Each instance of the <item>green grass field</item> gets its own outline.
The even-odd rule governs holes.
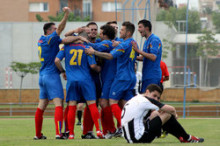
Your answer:
[[[44,118],[43,129],[43,133],[47,136],[48,140],[33,140],[33,136],[35,135],[34,122],[34,118],[9,118],[3,117],[5,118],[0,118],[0,145],[3,146],[8,145],[6,146],[19,145],[23,146],[28,145],[48,145],[46,146],[55,145],[78,145],[83,146],[92,145],[96,146],[97,145],[103,145],[101,146],[110,145],[118,146],[125,145],[130,145],[122,138],[105,139],[89,140],[82,140],[80,137],[82,132],[80,126],[75,126],[75,140],[55,140],[55,131],[54,122],[52,118]],[[203,137],[205,140],[205,142],[197,145],[204,145],[215,146],[213,145],[219,146],[220,142],[220,119],[179,119],[180,122],[186,130],[189,133],[193,135]],[[161,139],[155,139],[151,145],[166,145],[166,146],[170,145],[174,146],[178,145],[182,145],[177,139],[170,135],[165,138]],[[194,144],[183,144],[186,145],[196,145]],[[140,145],[147,145],[145,144],[137,144]]]

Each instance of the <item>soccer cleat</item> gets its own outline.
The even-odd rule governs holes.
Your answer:
[[[81,125],[81,122],[79,120],[76,125]]]
[[[92,132],[88,132],[87,134],[81,136],[82,139],[97,139],[97,138]]]
[[[100,131],[95,132],[97,133],[97,137],[100,139],[105,139],[105,138],[104,134]]]
[[[114,134],[114,137],[122,137],[122,128],[118,128]]]
[[[67,138],[69,137],[69,131],[65,132],[61,134]]]
[[[74,139],[74,135],[69,135],[68,139]]]
[[[55,139],[63,139],[61,140],[67,139],[67,137],[63,135],[56,135]]]
[[[34,136],[34,138],[32,139],[36,140],[40,140],[47,139],[47,137],[42,134],[41,135],[40,137]]]
[[[108,132],[105,136],[105,139],[111,139],[113,137],[115,133]]]
[[[204,139],[202,138],[200,138],[193,136],[190,135],[190,138],[188,140],[184,140],[183,137],[179,137],[180,142],[185,143],[199,143],[204,142]]]

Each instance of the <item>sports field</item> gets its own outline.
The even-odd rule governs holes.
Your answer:
[[[83,140],[80,138],[82,130],[80,126],[75,126],[75,140],[55,140],[55,133],[54,122],[52,118],[44,118],[43,129],[43,133],[47,136],[48,140],[33,140],[33,136],[35,135],[34,124],[34,118],[9,118],[5,117],[0,119],[0,145],[2,146],[23,145],[21,146],[28,145],[72,145],[100,145],[104,146],[107,145],[112,145],[116,146],[121,145],[130,145],[122,138],[105,139],[89,140]],[[189,133],[193,135],[203,137],[206,141],[203,143],[197,145],[200,145],[219,146],[220,142],[220,119],[179,119],[180,122],[187,131]],[[182,145],[177,139],[170,135],[165,138],[157,139],[150,145]],[[186,145],[195,145],[197,144],[183,144]],[[142,144],[137,144],[140,145]]]

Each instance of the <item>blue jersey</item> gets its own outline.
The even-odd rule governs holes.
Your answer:
[[[123,42],[123,39],[121,38],[116,37],[114,40],[116,41]]]
[[[64,46],[60,51],[57,56],[57,59],[58,57],[61,61],[65,56],[65,64],[67,79],[69,81],[76,81],[89,80],[93,79],[91,78],[90,69],[90,65],[95,64],[96,64],[94,56],[90,56],[85,54],[85,49],[89,46],[86,46],[82,44],[77,44],[71,43],[73,44],[64,45]]]
[[[154,61],[152,61],[144,57],[143,64],[143,68],[142,72],[143,76],[142,75],[142,80],[150,79],[155,78],[153,79],[161,78],[162,74],[160,66],[161,57],[162,53],[162,45],[161,41],[157,35],[151,34],[151,36],[145,41],[143,49],[144,52],[154,54],[156,56],[156,60]]]
[[[38,42],[38,54],[41,62],[40,75],[45,75],[53,73],[60,73],[56,66],[55,65],[54,61],[56,56],[59,51],[59,44],[60,44],[62,40],[60,38],[57,34],[55,30],[53,33],[47,36],[41,36]]]
[[[129,38],[121,43],[114,49],[110,52],[113,56],[113,58],[117,58],[117,66],[116,79],[118,80],[122,80],[126,81],[131,80],[136,80],[136,78],[134,68],[134,64],[137,56],[135,52],[132,48],[132,41],[136,41],[132,38]]]
[[[113,80],[116,74],[116,59],[111,59],[113,60],[104,60],[104,65],[102,67],[101,76],[102,82],[109,80]],[[103,40],[102,42],[93,44],[91,42],[90,45],[96,50],[102,52],[108,52],[108,53],[113,50],[112,42],[109,40]]]

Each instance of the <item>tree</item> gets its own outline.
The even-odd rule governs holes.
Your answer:
[[[167,58],[168,57],[167,54],[168,56],[168,51],[175,51],[176,49],[174,43],[166,39],[163,39],[162,42],[163,47],[162,52],[162,58]]]
[[[174,7],[171,7],[167,10],[161,10],[158,14],[156,20],[159,21],[165,21],[165,25],[166,24],[171,27],[172,26],[174,26],[176,29],[178,26],[177,20],[178,21],[186,20],[186,7],[178,8],[178,9]],[[197,33],[201,32],[201,24],[200,19],[199,12],[198,12],[194,10],[189,10],[188,25],[188,33]]]
[[[212,15],[213,24],[215,25],[216,32],[219,33],[220,33],[220,12],[213,12]]]
[[[36,19],[40,22],[44,21],[40,14],[36,14]]]
[[[73,22],[78,21],[90,21],[90,17],[88,16],[84,18],[82,18],[79,16],[75,16],[73,12],[71,12],[68,17],[68,20],[67,21],[71,22],[75,21]],[[58,16],[48,16],[49,21],[56,22],[57,22],[61,21],[64,16],[64,12],[61,12],[56,15]],[[38,14],[36,14],[36,18],[39,22],[43,21],[43,18]]]
[[[198,37],[197,50],[196,55],[199,56],[200,56],[200,66],[201,70],[200,75],[200,86],[206,85],[207,79],[208,64],[209,60],[210,57],[215,56],[218,54],[219,48],[217,44],[217,40],[214,38],[215,34],[208,30],[204,30],[202,31],[203,35]],[[204,70],[203,63],[204,61],[205,63],[205,68]],[[202,79],[204,79],[204,82],[202,82]],[[204,73],[204,78],[203,75],[203,71]]]
[[[25,63],[17,62],[12,62],[11,65],[12,70],[15,72],[16,72],[17,75],[21,77],[20,87],[19,92],[19,101],[20,105],[22,103],[21,100],[21,91],[22,87],[23,79],[28,73],[33,74],[37,74],[41,66],[42,65],[38,62]]]

